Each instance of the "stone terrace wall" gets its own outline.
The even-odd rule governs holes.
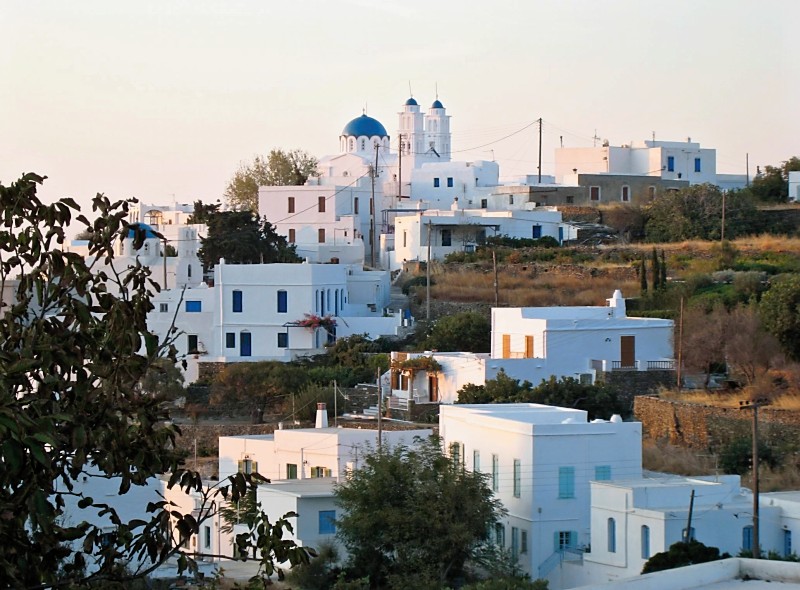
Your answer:
[[[706,449],[726,444],[737,438],[751,436],[752,411],[743,411],[736,408],[725,408],[696,404],[690,404],[672,400],[663,400],[655,397],[642,396],[634,398],[634,415],[636,420],[642,422],[644,435],[652,439],[666,440],[675,445],[698,449]],[[759,438],[777,446],[785,446],[788,439],[796,441],[800,439],[800,412],[774,409],[767,407],[759,409]]]

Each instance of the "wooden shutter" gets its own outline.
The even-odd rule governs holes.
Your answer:
[[[502,358],[506,359],[511,357],[511,336],[508,334],[502,334]]]
[[[525,340],[525,358],[534,358],[534,337],[531,335],[526,335]]]

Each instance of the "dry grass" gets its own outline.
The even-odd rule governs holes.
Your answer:
[[[498,274],[498,286],[500,305],[525,307],[546,306],[604,305],[615,289],[622,289],[623,293],[638,293],[639,286],[636,281],[622,280],[608,276],[587,277],[556,273],[538,274],[520,271],[509,271]],[[456,272],[436,273],[435,278],[436,283],[431,290],[431,298],[451,301],[480,303],[495,303],[493,273],[464,267]]]
[[[715,467],[715,460],[713,456],[699,454],[693,450],[643,439],[642,454],[642,467],[647,470],[685,475],[706,475],[714,473]]]

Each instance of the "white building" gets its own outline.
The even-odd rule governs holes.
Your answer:
[[[611,421],[597,420],[588,423],[586,411],[531,404],[488,404],[484,405],[449,405],[440,407],[440,436],[452,455],[469,469],[487,474],[491,486],[508,513],[496,527],[495,536],[498,543],[510,549],[523,571],[534,578],[547,577],[567,549],[578,552],[590,543],[590,480],[641,478],[641,423],[624,422],[616,415]]]
[[[396,367],[384,376],[384,386],[389,388],[392,397],[419,403],[452,403],[457,401],[457,391],[467,383],[482,385],[503,370],[508,376],[536,384],[553,376],[557,378],[572,377],[592,384],[601,373],[615,371],[671,370],[673,366],[673,321],[664,319],[628,317],[621,292],[616,290],[605,306],[506,308],[492,308],[491,352],[487,354],[457,353],[391,353]],[[402,369],[400,363],[410,357],[432,355],[442,368],[436,371]]]
[[[448,210],[421,210],[417,212],[406,211],[395,218],[395,234],[381,236],[386,239],[384,266],[391,269],[401,268],[404,261],[427,261],[430,252],[430,260],[441,260],[449,254],[456,252],[470,252],[486,242],[487,237],[505,236],[513,238],[535,239],[548,236],[560,242],[570,237],[570,226],[563,224],[561,213],[553,208],[537,208],[530,210],[512,210],[460,209],[457,197]]]
[[[223,479],[237,472],[256,472],[272,481],[285,480],[327,478],[338,478],[348,470],[359,468],[360,462],[366,452],[376,449],[378,445],[378,430],[352,428],[318,427],[314,428],[277,430],[271,435],[250,435],[219,437],[219,477]],[[411,446],[415,437],[428,437],[432,433],[431,429],[383,431],[383,444],[390,447],[400,444]]]
[[[788,202],[796,202],[800,201],[800,171],[790,171],[788,177]]]
[[[556,165],[556,181],[560,183],[577,184],[572,177],[580,173],[603,173],[621,175],[654,176],[669,180],[688,180],[691,184],[716,183],[716,149],[701,148],[700,144],[689,139],[685,142],[661,141],[643,141],[620,146],[612,146],[605,142],[601,147],[583,148],[558,148],[555,155]]]
[[[96,272],[105,271],[111,279],[118,273],[123,277],[129,268],[135,266],[137,262],[151,270],[150,280],[158,284],[161,289],[181,289],[185,287],[195,287],[202,282],[202,265],[198,257],[199,240],[197,227],[204,226],[182,225],[171,226],[174,230],[174,238],[166,241],[157,235],[154,228],[144,223],[132,223],[129,232],[115,243],[115,257],[108,263],[101,259],[94,267]],[[80,240],[72,240],[69,250],[88,258],[88,241]],[[136,231],[143,232],[144,240],[138,249],[134,247]],[[165,256],[165,246],[169,242],[176,250],[177,256]],[[119,293],[110,279],[107,284],[114,294]],[[91,264],[93,259],[89,258],[87,262]]]
[[[364,271],[357,267],[341,265],[306,264],[227,264],[222,259],[214,268],[213,288],[203,283],[186,289],[162,291],[153,297],[154,310],[148,315],[148,327],[162,338],[166,337],[173,324],[180,331],[176,345],[180,354],[187,355],[187,381],[197,379],[197,362],[232,362],[270,360],[290,360],[299,356],[321,353],[328,342],[336,338],[365,333],[374,338],[383,335],[395,335],[403,323],[402,310],[389,313],[390,288],[388,272]],[[312,318],[322,318],[317,324],[302,325]]]

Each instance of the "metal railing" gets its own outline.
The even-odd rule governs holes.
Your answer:
[[[661,361],[647,361],[647,370],[675,370],[675,360],[663,360]]]
[[[633,365],[625,364],[624,366],[622,361],[612,361],[612,371],[638,371],[638,361],[634,361]]]

